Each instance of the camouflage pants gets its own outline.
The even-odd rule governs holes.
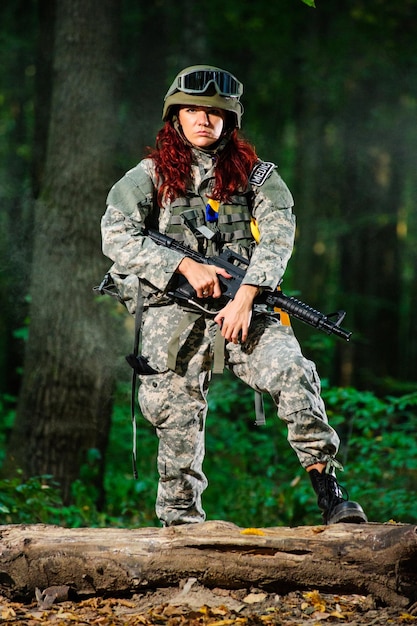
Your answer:
[[[159,439],[158,460],[159,481],[156,508],[157,517],[166,525],[204,521],[205,516],[201,500],[207,481],[202,469],[205,451],[204,436],[207,407],[207,394],[213,360],[213,349],[218,328],[213,321],[204,317],[195,317],[184,324],[184,311],[175,305],[151,309],[145,313],[142,353],[147,356],[151,365],[161,373],[141,377],[139,399],[142,415],[154,425]],[[254,316],[248,340],[242,345],[227,343],[225,347],[225,365],[238,377],[254,389],[269,394],[276,404],[278,416],[287,424],[289,441],[303,467],[333,459],[338,450],[339,438],[328,422],[323,402],[320,395],[320,383],[314,363],[304,357],[291,328],[268,316]],[[184,330],[179,335],[175,372],[167,368],[168,348],[174,332],[182,326]]]

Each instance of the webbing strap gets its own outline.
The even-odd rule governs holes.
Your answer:
[[[175,371],[176,367],[177,358],[179,350],[179,342],[181,334],[192,324],[196,322],[203,314],[199,312],[186,312],[177,327],[168,344],[168,349],[167,366],[170,370]]]
[[[133,437],[132,452],[132,457],[133,475],[136,480],[138,478],[137,465],[137,426],[135,410],[136,402],[136,387],[137,375],[134,369],[132,369],[131,401],[132,439]],[[134,356],[138,356],[141,332],[144,303],[144,298],[139,278],[138,281],[138,295],[135,316],[135,332],[133,352]]]
[[[266,424],[265,412],[264,409],[263,394],[256,390],[254,398],[255,412],[255,426],[261,426]]]
[[[185,312],[183,317],[177,327],[168,344],[167,366],[170,370],[175,371],[179,349],[179,343],[181,335],[190,325],[195,323],[202,315],[202,313],[196,312]],[[220,331],[220,326],[216,330],[213,351],[213,374],[222,374],[224,369],[225,361],[224,349],[225,341]]]
[[[221,333],[221,327],[217,326],[214,344],[213,357],[213,374],[222,374],[224,369],[225,361],[225,340]]]

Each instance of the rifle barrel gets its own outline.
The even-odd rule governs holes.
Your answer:
[[[329,334],[333,334],[347,341],[351,338],[352,332],[344,329],[337,324],[333,322],[324,314],[305,304],[292,296],[288,296],[280,292],[267,296],[267,304],[280,307],[286,312],[298,319]]]

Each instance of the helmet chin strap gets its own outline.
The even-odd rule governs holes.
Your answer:
[[[179,121],[178,116],[174,114],[172,117],[172,123],[174,128],[181,138],[184,143],[192,148],[200,150],[205,153],[209,154],[214,155],[223,150],[225,146],[229,141],[234,128],[226,128],[222,133],[221,137],[213,144],[207,148],[198,147],[193,144],[186,138],[181,125]]]

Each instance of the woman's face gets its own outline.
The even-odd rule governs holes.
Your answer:
[[[227,111],[210,107],[190,105],[186,106],[181,106],[179,110],[179,121],[186,139],[195,146],[201,148],[208,148],[220,138],[222,134]]]

